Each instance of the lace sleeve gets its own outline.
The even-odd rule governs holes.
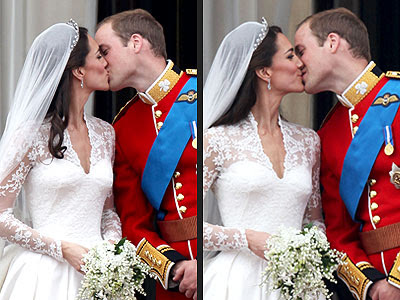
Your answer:
[[[313,147],[312,152],[314,154],[312,172],[312,194],[307,204],[307,205],[303,221],[303,225],[311,223],[320,228],[325,232],[325,226],[322,215],[322,209],[320,189],[320,183],[319,179],[320,171],[320,141],[318,135],[314,132],[314,141],[312,147]]]
[[[216,200],[214,197],[205,196],[210,190],[215,181],[218,177],[223,167],[223,163],[225,159],[223,153],[219,146],[218,139],[218,135],[214,134],[210,131],[205,133],[204,138],[204,144],[203,181],[203,198],[205,210],[212,212],[217,209]],[[248,247],[247,241],[244,229],[229,228],[223,226],[215,225],[205,222],[203,225],[203,248],[207,251],[225,251],[244,248]]]
[[[13,206],[16,199],[28,174],[32,167],[32,164],[35,159],[35,154],[39,149],[32,148],[31,150],[14,170],[2,179],[0,183],[0,238],[4,239],[11,243],[13,243],[37,253],[46,254],[60,261],[63,261],[61,246],[61,241],[43,236],[38,231],[31,228],[16,218],[13,213]]]
[[[203,141],[204,145],[203,158],[203,201],[206,194],[209,190],[218,176],[222,168],[222,154],[221,156],[217,141],[215,140],[215,136],[210,132],[205,132]]]
[[[108,209],[104,209],[102,216],[101,225],[101,230],[103,237],[105,240],[109,240],[114,242],[118,242],[122,237],[121,225],[119,217],[114,208],[106,208]]]
[[[120,219],[118,215],[115,210],[113,198],[113,192],[111,188],[107,196],[104,207],[102,215],[101,224],[101,231],[104,239],[109,240],[114,242],[118,242],[122,237],[121,224]],[[108,153],[110,154],[111,164],[114,165],[115,151],[115,133],[113,128],[110,125],[108,129],[109,134],[106,135],[106,140],[108,147]]]
[[[248,245],[244,229],[231,228],[215,225],[210,224],[205,222],[203,226],[203,246],[204,250],[211,251],[221,251],[236,250],[249,247]]]

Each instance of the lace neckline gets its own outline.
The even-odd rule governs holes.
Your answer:
[[[68,129],[66,128],[64,132],[65,137],[64,138],[65,144],[67,148],[67,151],[70,151],[71,155],[72,162],[81,168],[82,172],[88,176],[91,172],[93,163],[92,165],[94,155],[93,150],[94,152],[93,141],[93,128],[90,119],[87,118],[86,113],[84,113],[84,119],[88,131],[88,135],[89,141],[91,147],[89,161],[89,168],[88,172],[86,172],[77,153],[73,147],[70,135]]]
[[[283,172],[282,177],[279,177],[275,170],[271,160],[270,160],[269,156],[265,153],[262,143],[261,138],[258,133],[258,123],[254,117],[254,115],[250,111],[248,118],[249,121],[252,126],[254,131],[255,131],[255,135],[257,139],[257,146],[259,147],[258,151],[262,154],[265,159],[266,162],[271,169],[275,177],[280,180],[284,180],[286,176],[287,170],[287,159],[288,155],[287,146],[287,140],[286,136],[285,127],[282,122],[280,115],[278,113],[278,125],[282,134],[285,154],[283,162]]]

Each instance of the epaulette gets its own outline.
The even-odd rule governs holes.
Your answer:
[[[341,105],[339,101],[338,103],[337,103],[332,107],[323,120],[319,129],[321,129],[325,123],[327,123],[332,116],[333,114],[339,106],[340,105]]]
[[[400,71],[387,71],[385,75],[386,77],[400,79]]]
[[[185,70],[186,74],[194,76],[197,76],[197,69],[187,69]]]
[[[133,103],[138,102],[136,101],[140,98],[136,96],[139,94],[136,94],[133,98],[128,101],[120,110],[115,117],[112,123],[113,124],[121,118]]]

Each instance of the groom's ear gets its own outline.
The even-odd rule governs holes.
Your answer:
[[[265,67],[257,69],[256,68],[255,72],[257,76],[258,77],[264,81],[268,82],[267,81],[271,78],[271,72],[269,68],[268,67]]]
[[[325,45],[327,45],[331,53],[336,53],[338,50],[341,43],[341,36],[336,33],[332,32],[330,33],[329,33],[325,42]]]
[[[136,34],[132,34],[128,43],[128,46],[132,47],[132,48],[135,53],[139,53],[143,45],[143,38],[140,34],[134,33]]]

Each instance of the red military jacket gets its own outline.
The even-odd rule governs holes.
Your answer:
[[[323,187],[322,202],[325,218],[327,236],[332,248],[335,248],[346,253],[348,257],[344,258],[347,264],[338,268],[338,275],[346,284],[357,299],[366,299],[368,289],[373,282],[387,277],[391,284],[400,287],[400,281],[399,262],[396,258],[400,248],[396,248],[373,254],[367,255],[360,240],[359,231],[369,231],[395,223],[400,222],[400,192],[390,181],[389,173],[392,169],[392,162],[400,167],[400,110],[395,117],[392,126],[394,152],[390,155],[385,155],[383,145],[370,172],[369,178],[358,205],[356,217],[360,222],[353,221],[348,212],[339,192],[339,186],[343,164],[346,154],[354,135],[368,109],[382,88],[389,79],[371,62],[363,72],[342,95],[343,101],[351,102],[354,108],[350,108],[338,103],[318,132],[321,140],[321,183]],[[393,93],[400,93],[400,91],[393,91]]]
[[[151,99],[146,101],[146,95],[142,95],[143,100],[137,95],[124,107],[114,121],[114,127],[116,135],[116,145],[114,169],[114,193],[116,208],[121,220],[123,235],[137,245],[141,243],[139,254],[145,262],[149,263],[160,280],[165,289],[168,287],[168,281],[169,273],[173,263],[185,259],[195,259],[197,255],[197,240],[195,239],[171,243],[166,242],[158,233],[155,226],[156,212],[149,202],[141,188],[141,180],[148,156],[158,131],[162,129],[162,125],[185,83],[189,80],[190,76],[176,68],[170,60],[165,70],[146,93]],[[192,138],[190,138],[168,186],[161,204],[161,210],[166,213],[164,220],[175,220],[197,216],[197,175],[196,171],[197,151],[192,144]],[[165,291],[157,285],[157,299],[185,299],[184,295],[176,292]],[[158,103],[152,104],[151,100]],[[159,173],[164,171],[160,168]]]

